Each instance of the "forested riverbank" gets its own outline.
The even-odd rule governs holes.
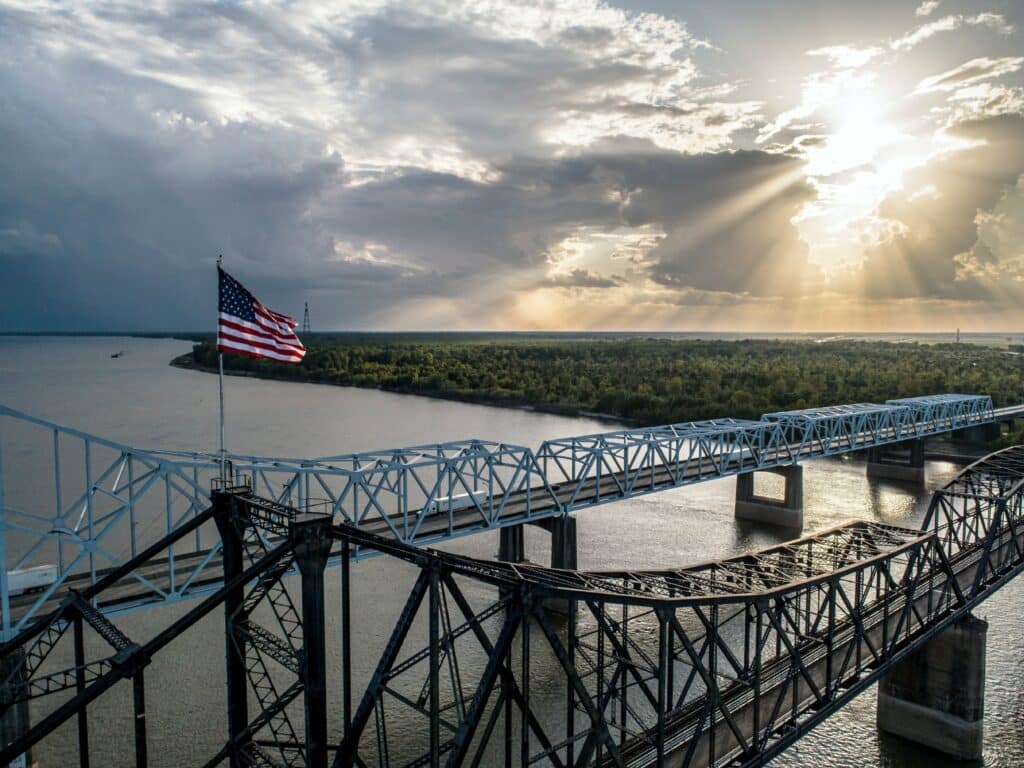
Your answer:
[[[761,413],[835,403],[880,402],[888,398],[945,392],[990,393],[997,406],[1021,400],[1024,392],[1024,357],[1001,350],[969,345],[928,345],[851,341],[825,343],[757,340],[738,341],[625,338],[546,339],[493,336],[475,337],[341,336],[309,339],[307,356],[301,364],[289,365],[231,355],[224,356],[225,371],[259,377],[360,387],[569,414],[594,414],[643,425],[719,417],[757,418]],[[218,353],[210,342],[200,342],[190,354],[173,361],[178,366],[216,370]]]

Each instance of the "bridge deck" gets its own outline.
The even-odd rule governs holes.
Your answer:
[[[477,532],[575,513],[596,505],[713,479],[847,453],[1023,415],[1024,405],[992,410],[988,397],[949,395],[879,405],[865,404],[768,415],[761,421],[723,420],[689,423],[546,441],[538,451],[479,440],[308,460],[229,456],[236,472],[250,476],[256,490],[301,509],[314,496],[327,497],[337,519],[418,547]],[[107,553],[130,542],[135,552],[150,542],[136,539],[135,513],[167,522],[167,535],[208,505],[208,484],[220,469],[219,458],[214,454],[141,451],[1,407],[0,417],[39,430],[52,445],[57,509],[22,510],[5,502],[5,485],[18,480],[18,469],[4,471],[9,454],[0,453],[0,544],[0,605],[5,633],[57,602],[69,587],[81,588],[108,573],[119,562]],[[118,610],[206,594],[219,582],[218,555],[197,539],[194,548],[181,543],[165,563],[152,563],[135,578],[110,593]],[[50,595],[9,595],[5,578],[9,570],[57,560],[51,552],[62,547],[60,582]],[[63,442],[81,442],[85,454],[84,492],[61,497],[61,484],[77,473],[62,469]],[[482,493],[466,508],[448,508],[448,495],[469,491]],[[114,548],[105,544],[120,537]]]
[[[746,453],[731,457],[714,465],[696,463],[680,470],[663,464],[642,467],[617,484],[607,477],[589,477],[579,483],[564,482],[551,488],[556,499],[539,504],[534,500],[544,488],[537,486],[494,498],[494,505],[502,510],[491,526],[481,526],[480,512],[475,506],[449,512],[442,509],[427,515],[420,510],[408,515],[393,514],[370,519],[357,527],[370,534],[388,536],[398,532],[398,539],[403,541],[402,531],[411,524],[419,524],[414,539],[424,544],[447,540],[461,534],[537,521],[628,497],[797,462],[788,459],[799,445],[791,444],[756,456]],[[160,586],[166,593],[174,594],[170,584],[171,563],[168,558],[152,560],[136,573],[144,582],[134,576],[127,577],[104,593],[100,606],[106,610],[124,611],[155,602],[165,602],[167,597],[155,592],[146,582]],[[188,590],[173,599],[196,597],[213,591],[222,581],[220,556],[208,549],[174,555],[175,584],[182,585],[197,567],[202,565],[202,571],[189,581]],[[82,590],[113,569],[98,569],[95,575],[85,572],[69,575],[64,582],[64,587],[39,604],[37,594],[29,593],[10,597],[12,614],[17,622],[30,611],[34,614],[51,610],[63,599],[69,589]],[[863,450],[875,441],[868,436],[862,435],[845,443],[849,451]],[[356,553],[356,559],[377,554],[373,549]],[[821,441],[813,441],[812,448],[821,451]]]
[[[1024,446],[978,460],[935,494],[920,531],[871,522],[854,522],[748,554],[681,568],[652,570],[576,571],[509,563],[426,550],[378,534],[257,497],[247,487],[227,489],[214,498],[224,536],[247,553],[224,587],[148,640],[128,639],[85,601],[117,601],[118,584],[95,587],[0,646],[0,657],[24,648],[24,676],[15,668],[4,690],[18,702],[76,688],[78,692],[0,752],[0,763],[40,740],[116,682],[138,673],[160,649],[218,606],[243,620],[225,623],[226,634],[245,646],[233,668],[257,687],[266,680],[266,663],[299,679],[280,694],[259,699],[262,710],[234,744],[260,752],[279,751],[285,763],[326,765],[327,720],[320,725],[321,759],[313,760],[310,746],[267,724],[303,693],[306,713],[326,710],[326,688],[308,682],[304,659],[323,655],[324,604],[314,567],[337,541],[348,554],[356,546],[404,561],[420,572],[357,705],[346,717],[343,740],[335,749],[335,765],[372,764],[391,733],[400,732],[402,753],[426,750],[409,765],[489,764],[488,743],[512,765],[510,741],[523,763],[568,758],[573,765],[733,766],[763,764],[1024,569]],[[113,654],[52,675],[39,667],[72,621],[84,620],[113,646]],[[546,702],[565,683],[566,720],[554,721],[530,702],[531,643],[554,658],[537,695]],[[545,608],[555,599],[568,601],[592,619],[578,635],[575,621],[556,632]],[[301,616],[279,578],[300,557],[304,567]],[[126,565],[127,569],[165,566],[154,558],[177,538],[161,541]],[[501,739],[492,728],[501,713],[520,722],[519,739]],[[278,620],[268,628],[256,622],[255,607],[265,601]],[[342,580],[344,613],[362,610]],[[351,633],[342,633],[342,657],[351,659]],[[255,536],[279,538],[270,552],[257,543]],[[349,672],[342,672],[346,701],[354,695]],[[497,589],[463,591],[468,581]],[[424,721],[395,719],[398,709]],[[376,739],[366,725],[376,717]],[[450,687],[440,679],[450,671]]]

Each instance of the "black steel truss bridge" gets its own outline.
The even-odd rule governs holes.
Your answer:
[[[77,724],[79,764],[90,765],[91,705],[117,685],[133,691],[134,764],[147,766],[146,668],[171,647],[193,653],[189,630],[207,616],[222,621],[227,695],[223,744],[204,765],[349,767],[392,766],[751,766],[764,764],[953,624],[1018,573],[1024,564],[1024,447],[1013,447],[980,459],[935,493],[919,531],[873,522],[854,522],[752,553],[672,570],[583,571],[483,560],[419,547],[259,496],[249,483],[215,486],[210,507],[81,591],[69,590],[56,607],[37,617],[0,647],[3,675],[0,704],[7,713],[31,700],[43,714],[2,747],[1,765],[50,737],[65,723]],[[220,585],[150,637],[128,637],[104,611],[122,581],[163,556],[175,543],[212,521],[222,541],[223,576]],[[408,574],[407,597],[387,636],[355,648],[353,619],[378,610],[357,600],[351,565],[357,548],[396,561]],[[329,558],[340,562],[340,652],[327,642],[324,572]],[[51,669],[59,645],[68,643],[73,666]],[[353,660],[373,654],[361,674]]]

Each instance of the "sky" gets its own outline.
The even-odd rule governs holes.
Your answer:
[[[949,331],[1014,331],[1024,326],[1024,2],[1017,0],[874,2],[596,0],[440,2],[90,2],[80,4],[0,0],[0,331],[214,330],[216,317],[216,258],[270,308],[300,317],[307,301],[314,330]]]

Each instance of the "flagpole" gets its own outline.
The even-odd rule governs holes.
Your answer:
[[[223,353],[219,353],[219,395],[220,413],[219,428],[220,436],[221,480],[227,479],[225,440],[224,394],[224,380]]]
[[[220,469],[220,477],[222,481],[227,479],[227,465],[225,445],[225,425],[224,402],[224,376],[223,353],[219,351],[219,435]],[[219,255],[217,260],[218,274],[218,287],[219,285],[219,272],[221,267],[222,255]]]

